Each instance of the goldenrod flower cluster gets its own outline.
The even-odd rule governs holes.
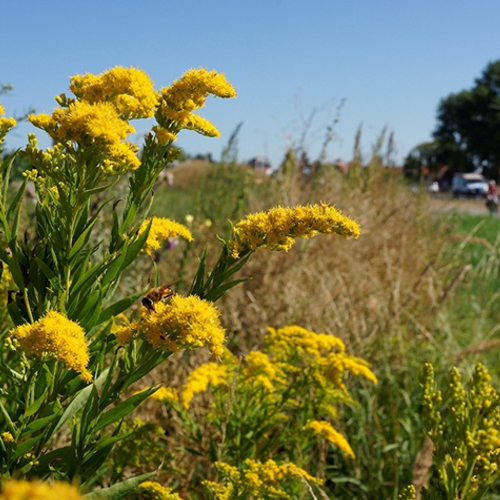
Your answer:
[[[275,384],[286,385],[286,375],[277,363],[273,363],[267,354],[259,351],[251,351],[244,359],[244,367],[242,373],[242,381],[252,386],[261,386],[270,392],[274,391]]]
[[[92,104],[103,102],[112,103],[120,115],[125,119],[149,118],[153,116],[158,100],[158,96],[154,89],[154,85],[151,79],[144,71],[134,68],[116,67],[100,75],[87,74],[71,77],[70,89],[77,98]]]
[[[3,107],[0,102],[0,146],[3,141],[3,139],[10,129],[14,127],[17,123],[15,119],[14,118],[10,118],[2,117],[5,113],[4,107]]]
[[[436,449],[435,454],[437,469],[446,488],[449,483],[462,485],[460,487],[472,492],[477,492],[488,487],[492,482],[500,477],[500,393],[491,386],[491,377],[484,366],[479,362],[474,371],[469,389],[465,390],[462,384],[460,372],[456,367],[450,371],[446,390],[442,392],[434,390],[434,378],[432,366],[425,364],[424,397],[423,405],[427,433],[431,436]],[[472,466],[472,477],[469,476]],[[450,476],[451,471],[456,477]]]
[[[221,482],[205,481],[204,484],[217,500],[228,500],[234,498],[253,498],[257,499],[272,498],[290,498],[286,487],[296,479],[314,484],[321,484],[321,480],[310,475],[304,470],[292,463],[286,463],[279,466],[273,459],[264,462],[248,459],[244,463],[244,468],[240,471],[235,467],[223,462],[219,462],[214,465],[225,479]]]
[[[99,161],[101,170],[104,174],[112,175],[134,170],[138,168],[140,162],[136,155],[138,148],[125,140],[127,136],[136,131],[127,119],[149,117],[153,115],[158,100],[153,88],[153,84],[146,73],[138,69],[117,67],[97,76],[88,74],[82,76],[78,75],[72,78],[70,87],[77,99],[68,99],[63,94],[57,98],[61,106],[55,109],[51,115],[46,114],[32,115],[28,118],[32,124],[46,131],[54,141],[66,144],[76,143],[80,149],[90,151],[93,161]],[[32,156],[37,151],[31,151]]]
[[[160,91],[160,104],[156,116],[160,126],[155,129],[159,142],[164,143],[175,138],[178,131],[182,129],[190,129],[207,136],[220,136],[219,131],[207,120],[192,113],[197,109],[202,108],[205,104],[206,99],[210,94],[221,98],[232,98],[236,96],[236,92],[233,86],[228,82],[223,74],[205,69],[190,69],[180,79],[175,81],[171,86],[164,88]]]
[[[284,327],[279,329],[269,328],[265,339],[266,347],[273,355],[274,360],[295,370],[299,367],[311,369],[315,378],[323,387],[332,382],[336,387],[344,389],[343,377],[347,371],[354,375],[363,377],[372,382],[377,384],[377,378],[370,368],[370,364],[364,360],[346,353],[344,343],[337,337],[323,333],[315,333],[299,326],[294,325]]]
[[[342,340],[335,336],[323,333],[316,333],[296,325],[292,325],[276,329],[269,327],[265,338],[266,347],[273,352],[273,357],[278,360],[285,362],[289,362],[294,358],[319,358],[332,351],[345,352],[345,345]]]
[[[150,77],[143,71],[136,68],[115,67],[99,75],[88,74],[71,77],[70,89],[77,98],[67,98],[65,94],[55,97],[60,106],[50,114],[31,115],[29,119],[32,124],[46,131],[56,143],[62,143],[70,154],[77,152],[88,162],[98,166],[103,177],[134,171],[139,167],[138,148],[125,139],[136,130],[128,120],[156,116],[159,124],[153,127],[158,143],[168,145],[177,138],[176,134],[183,128],[190,129],[209,136],[218,136],[219,132],[209,121],[196,115],[192,111],[203,106],[206,98],[210,94],[222,97],[235,97],[235,91],[222,74],[204,69],[190,70],[172,85],[157,92]],[[39,168],[44,168],[47,174],[51,176],[49,157],[45,157],[36,147],[29,147],[26,152],[32,163]],[[0,119],[0,138],[3,131],[15,125],[15,119]]]
[[[45,500],[57,498],[67,500],[84,500],[75,487],[67,483],[61,482],[48,483],[39,481],[35,481],[31,482],[23,480],[8,480],[2,484],[2,491],[0,494],[0,500]]]
[[[337,418],[335,404],[351,400],[343,379],[347,371],[362,376],[376,384],[377,379],[365,361],[347,354],[344,343],[336,337],[322,333],[318,334],[298,326],[287,326],[280,329],[270,328],[265,342],[266,352],[252,351],[240,360],[226,352],[220,364],[214,362],[201,365],[190,374],[181,392],[181,400],[184,408],[188,409],[194,396],[208,390],[213,398],[214,404],[209,414],[210,421],[227,418],[227,400],[231,399],[234,415],[252,412],[240,409],[239,404],[244,408],[264,408],[269,417],[265,424],[267,432],[271,432],[275,425],[281,425],[285,422],[292,422],[304,431],[309,431],[327,440],[349,456],[354,458],[354,452],[345,437],[323,418]],[[249,415],[248,421],[237,423],[247,429],[256,424]],[[302,419],[298,425],[297,418]],[[183,418],[189,418],[187,413]]]
[[[12,275],[8,267],[4,264],[1,272],[0,287],[0,324],[4,323],[8,316],[7,303],[8,305],[8,296],[9,290],[12,290],[14,284]]]
[[[14,442],[14,438],[11,433],[7,431],[8,432],[3,432],[1,436],[4,443],[12,443]]]
[[[332,426],[328,421],[321,421],[313,420],[308,423],[304,428],[306,430],[311,430],[318,436],[322,437],[337,447],[342,451],[351,457],[355,459],[355,455],[353,451],[346,438],[336,430]]]
[[[45,354],[50,354],[63,363],[67,369],[71,369],[80,373],[83,381],[90,382],[93,378],[87,367],[89,360],[89,353],[84,330],[77,324],[56,311],[51,311],[34,323],[19,326],[10,331],[10,336],[16,344],[30,354],[40,357]]]
[[[146,220],[140,225],[139,234],[142,234],[148,227],[151,223],[151,227],[144,247],[142,251],[150,255],[161,247],[161,242],[173,237],[180,237],[192,242],[193,238],[192,234],[187,227],[179,223],[166,218],[154,217]]]
[[[150,398],[157,401],[164,402],[179,402],[179,395],[177,389],[170,387],[161,387],[151,395]]]
[[[182,500],[178,494],[172,492],[170,488],[163,486],[156,482],[150,481],[146,481],[139,486],[139,490],[149,493],[149,497],[153,500]]]
[[[318,233],[329,234],[335,233],[345,237],[359,238],[360,230],[358,223],[344,215],[333,207],[326,204],[313,205],[290,207],[276,207],[268,211],[251,214],[234,226],[232,239],[228,243],[231,254],[234,259],[238,259],[243,254],[255,251],[258,247],[263,247],[277,251],[288,251],[293,245],[296,238],[310,238]]]
[[[130,341],[134,334],[138,334],[144,337],[153,346],[174,352],[182,348],[191,349],[207,345],[214,355],[221,355],[225,338],[225,331],[222,327],[219,320],[220,313],[213,303],[202,299],[194,295],[186,297],[176,295],[171,298],[170,303],[157,302],[152,311],[144,307],[141,310],[141,320],[133,323],[121,329],[117,334],[118,342],[123,345]]]
[[[181,393],[182,403],[187,410],[194,396],[207,390],[208,386],[217,387],[224,384],[226,387],[229,381],[230,367],[213,362],[201,365],[190,373]]]

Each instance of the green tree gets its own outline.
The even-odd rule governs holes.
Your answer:
[[[495,177],[499,177],[500,159],[500,60],[488,64],[471,89],[451,94],[440,101],[437,113],[438,123],[433,135],[437,144],[441,161],[457,171],[464,171],[478,169],[483,169],[486,174]]]

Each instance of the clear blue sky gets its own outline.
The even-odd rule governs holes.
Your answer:
[[[213,121],[221,132],[221,139],[208,139],[186,130],[180,134],[179,145],[191,153],[212,152],[217,159],[229,135],[240,121],[244,122],[240,135],[240,159],[245,160],[257,154],[267,154],[276,167],[290,141],[297,141],[303,129],[301,113],[305,119],[315,107],[321,109],[306,140],[313,154],[319,150],[326,124],[333,119],[333,110],[343,97],[347,99],[337,128],[338,140],[329,147],[328,158],[351,158],[354,135],[359,124],[364,123],[363,146],[367,155],[377,135],[386,124],[394,131],[399,161],[418,143],[429,139],[435,124],[435,114],[439,100],[449,93],[470,87],[488,62],[500,58],[500,0],[348,0],[260,0],[162,1],[158,0],[14,1],[3,0],[0,4],[0,83],[11,83],[15,90],[1,98],[7,112],[20,114],[31,105],[41,112],[51,112],[55,105],[54,96],[67,90],[69,77],[78,73],[98,73],[117,65],[138,67],[148,72],[158,88],[168,85],[190,67],[205,67],[223,72],[239,92],[236,100],[210,100],[200,114]],[[7,148],[23,145],[32,126],[23,125],[7,137]],[[145,124],[136,126],[139,131],[145,130]]]

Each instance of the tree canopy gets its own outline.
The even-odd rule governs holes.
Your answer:
[[[482,170],[486,174],[493,177],[499,177],[500,171],[500,60],[488,63],[480,77],[476,79],[473,87],[469,90],[463,90],[457,93],[452,93],[440,101],[437,112],[437,125],[433,134],[434,140],[432,150],[432,155],[441,165],[448,164],[454,171],[463,171]]]

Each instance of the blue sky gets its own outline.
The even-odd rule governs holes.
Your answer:
[[[213,121],[221,132],[221,139],[208,139],[186,130],[180,134],[179,145],[191,153],[212,152],[217,159],[229,136],[239,122],[243,122],[239,143],[241,161],[258,154],[267,154],[276,167],[289,144],[298,141],[304,129],[304,122],[314,109],[318,110],[306,142],[313,158],[320,148],[326,124],[333,120],[335,107],[346,98],[336,130],[337,138],[328,151],[328,159],[350,159],[357,126],[363,122],[363,144],[366,155],[385,124],[394,132],[399,162],[418,143],[429,139],[435,124],[435,112],[440,99],[448,94],[471,86],[489,61],[500,58],[500,2],[496,0],[421,0],[416,2],[397,0],[286,0],[136,1],[129,0],[43,1],[26,0],[22,2],[4,0],[0,5],[0,83],[13,85],[15,89],[1,100],[8,114],[21,113],[31,105],[41,112],[51,112],[55,105],[54,96],[67,90],[69,77],[78,73],[99,73],[117,65],[138,67],[149,73],[158,88],[169,84],[190,67],[205,67],[223,72],[239,92],[236,100],[210,100],[200,114]],[[36,129],[24,124],[7,137],[7,149],[25,145],[27,133]],[[136,123],[139,132],[148,129],[148,123]]]

